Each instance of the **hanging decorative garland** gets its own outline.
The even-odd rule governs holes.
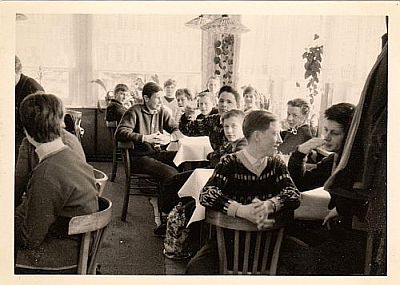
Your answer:
[[[306,61],[304,65],[305,69],[305,76],[304,74],[305,79],[309,78],[307,85],[307,89],[309,90],[310,103],[313,104],[314,102],[314,97],[318,95],[318,91],[319,75],[321,70],[321,66],[323,50],[323,45],[317,45],[313,47],[306,48],[302,56]],[[314,40],[317,40],[319,37],[316,33],[314,36]]]
[[[233,75],[233,68],[234,46],[234,34],[221,34],[221,40],[216,40],[214,44],[215,53],[214,62],[215,66],[214,75],[221,77],[223,85],[232,85],[233,81],[232,79]]]

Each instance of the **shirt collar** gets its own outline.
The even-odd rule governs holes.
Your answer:
[[[46,158],[60,151],[66,147],[62,141],[61,137],[58,138],[48,143],[43,143],[38,146],[35,150],[39,158],[39,162],[40,162]]]
[[[266,159],[266,157],[259,159],[256,158],[250,154],[247,150],[248,149],[244,149],[244,153],[243,153],[249,162],[254,166],[254,165],[258,165],[265,161]]]
[[[149,115],[157,114],[158,112],[158,110],[150,110],[144,103],[142,106],[142,110],[146,113],[151,114]]]

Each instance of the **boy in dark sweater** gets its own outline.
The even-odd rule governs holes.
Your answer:
[[[188,136],[209,136],[211,147],[212,145],[213,150],[216,150],[226,142],[224,134],[223,127],[221,121],[221,115],[226,112],[233,109],[240,109],[240,95],[235,89],[230,86],[224,86],[219,90],[218,101],[218,114],[208,116],[203,119],[196,119],[186,114],[182,116],[179,124],[179,128],[182,132],[184,134]]]
[[[106,121],[115,121],[119,123],[123,115],[127,109],[124,105],[123,103],[128,99],[129,93],[129,89],[127,85],[123,84],[117,84],[114,89],[114,97],[109,103],[106,110]]]
[[[204,206],[224,213],[231,216],[243,218],[262,227],[272,222],[267,218],[269,214],[283,210],[295,210],[300,204],[300,195],[289,174],[283,161],[275,155],[279,134],[276,118],[269,112],[260,110],[249,113],[245,118],[243,125],[243,131],[249,145],[242,150],[224,157],[216,167],[213,174],[200,194],[200,203]],[[218,267],[218,252],[214,238],[208,242],[196,255],[190,262],[187,269],[187,274],[216,274]]]
[[[288,101],[287,105],[287,122],[289,128],[281,133],[281,136],[283,140],[282,144],[278,146],[278,151],[284,154],[289,154],[296,150],[296,146],[312,138],[311,130],[309,124],[307,123],[310,110],[310,104],[305,100],[301,98],[297,98],[292,100]]]

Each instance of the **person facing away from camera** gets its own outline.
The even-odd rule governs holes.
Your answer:
[[[27,197],[15,211],[15,231],[16,273],[76,273],[80,246],[80,238],[68,235],[68,225],[71,218],[76,216],[89,214],[98,211],[97,193],[93,168],[83,160],[80,156],[65,145],[62,141],[61,136],[64,113],[64,108],[61,100],[53,94],[38,93],[27,96],[20,105],[20,114],[21,122],[28,140],[34,146],[39,159],[38,165],[33,169],[27,190]]]

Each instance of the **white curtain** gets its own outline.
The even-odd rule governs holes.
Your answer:
[[[96,78],[103,80],[108,90],[112,90],[117,83],[124,83],[133,88],[137,75],[149,80],[150,75],[157,74],[161,85],[169,78],[177,80],[178,87],[187,87],[199,92],[201,88],[201,31],[186,28],[183,24],[196,16],[194,15],[86,15],[82,14],[66,15],[47,15],[29,14],[27,20],[17,22],[16,33],[16,53],[21,59],[23,66],[23,72],[39,81],[46,91],[59,95],[68,107],[96,107],[99,99],[104,99],[105,93],[101,86],[89,83]]]
[[[305,87],[307,82],[304,78],[304,62],[302,55],[306,48],[317,44],[324,46],[319,88],[319,94],[314,105],[316,113],[320,110],[321,96],[327,96],[327,87],[331,97],[328,101],[329,104],[344,102],[357,103],[367,76],[381,48],[381,37],[386,31],[384,16],[380,17],[373,16],[255,16],[242,15],[242,23],[252,30],[242,35],[241,40],[240,57],[238,70],[239,76],[239,86],[252,85],[271,98],[272,111],[276,113],[283,119],[286,114],[286,102],[290,99],[297,97],[307,98],[308,91]],[[318,34],[320,38],[314,42],[314,34]]]

